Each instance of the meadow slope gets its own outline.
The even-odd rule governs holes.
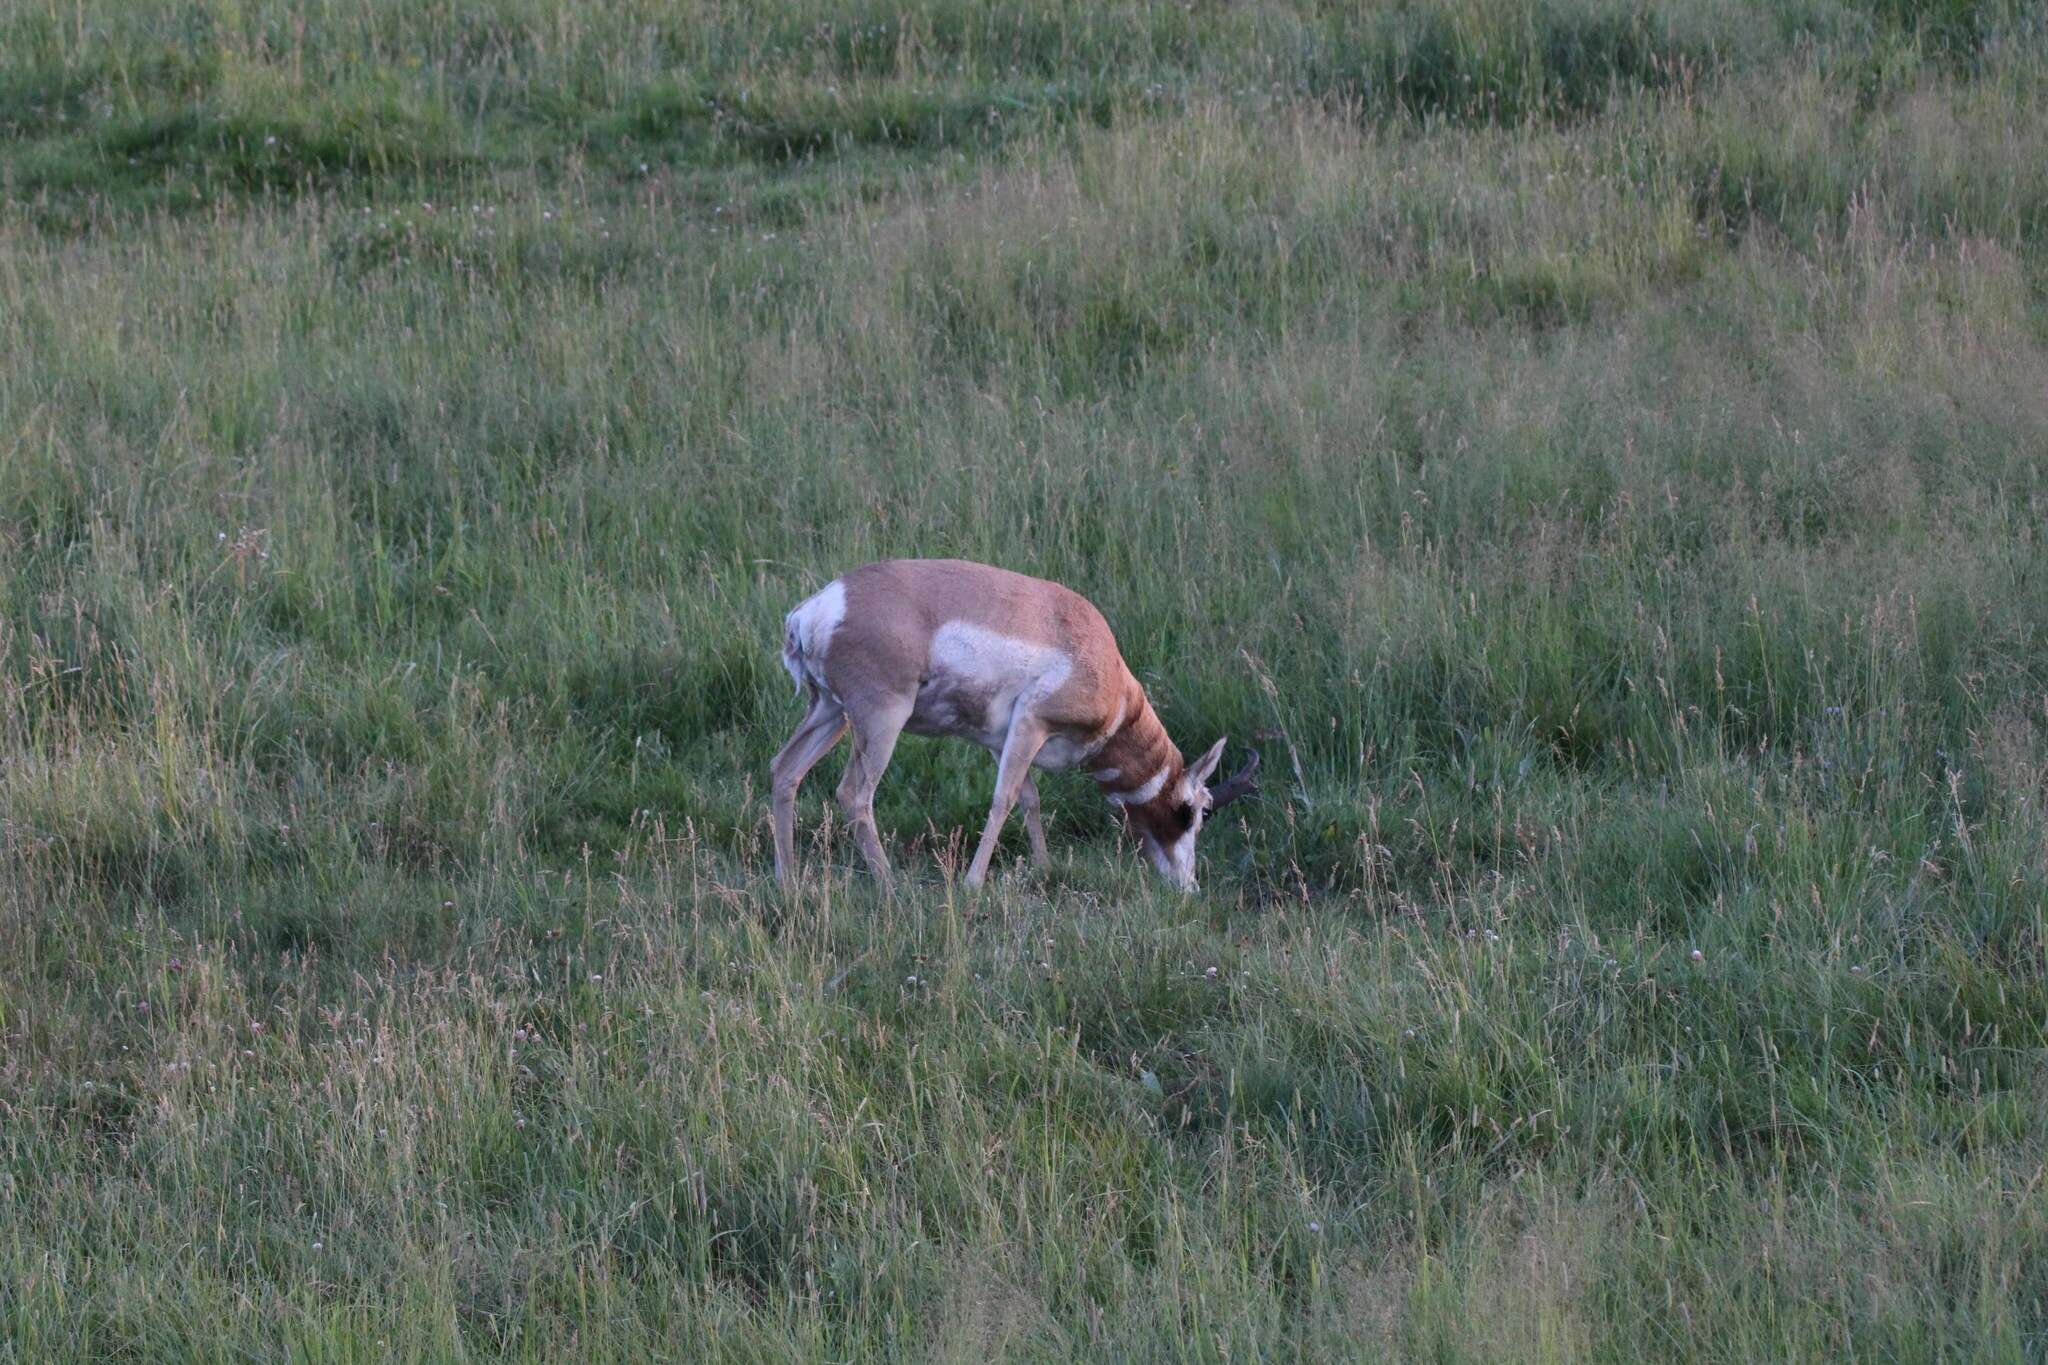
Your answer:
[[[1992,0],[1423,0],[1359,7],[1314,0],[792,0],[21,0],[0,10],[0,1360],[887,1359],[2016,1360],[2048,1344],[2048,19]],[[906,741],[877,803],[907,887],[884,907],[838,831],[829,759],[804,791],[805,893],[772,890],[765,765],[800,714],[775,655],[782,612],[843,567],[904,553],[977,557],[1067,581],[1099,602],[1182,745],[1257,746],[1268,790],[1205,836],[1202,893],[1165,894],[1079,777],[1045,782],[1056,868],[1031,872],[1016,821],[985,892],[956,884],[988,798],[986,755]]]

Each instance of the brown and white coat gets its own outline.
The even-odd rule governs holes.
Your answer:
[[[1194,890],[1194,844],[1205,813],[1253,790],[1257,757],[1226,784],[1208,786],[1226,742],[1220,739],[1193,764],[1185,763],[1128,667],[1103,616],[1088,600],[1059,584],[961,560],[889,560],[872,563],[836,578],[786,617],[782,658],[810,710],[771,766],[776,870],[785,885],[794,879],[794,806],[802,777],[850,728],[854,746],[837,794],[870,870],[886,886],[891,878],[872,815],[872,796],[901,733],[968,739],[998,756],[998,775],[990,815],[965,880],[982,883],[1010,806],[1021,805],[1034,860],[1049,862],[1032,769],[1084,768],[1122,811],[1160,873],[1181,889]]]

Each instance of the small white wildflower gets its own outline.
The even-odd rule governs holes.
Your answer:
[[[323,1242],[316,1240],[311,1243],[311,1249],[315,1251],[319,1251],[323,1249]]]
[[[602,974],[596,973],[592,973],[589,977],[590,982],[595,983],[601,983],[603,979]]]
[[[1696,948],[1691,951],[1690,956],[1691,960],[1695,962],[1700,962],[1704,960],[1704,953],[1699,949]]]
[[[1311,1220],[1308,1226],[1311,1233],[1319,1233],[1323,1230],[1319,1221]]]

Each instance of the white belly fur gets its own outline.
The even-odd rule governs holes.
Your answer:
[[[1000,753],[1018,706],[1029,708],[1045,701],[1063,685],[1073,668],[1069,654],[1052,646],[1009,637],[969,622],[953,621],[935,631],[930,650],[930,675],[944,693],[974,696],[982,702],[978,707],[935,707],[930,714],[919,714],[919,731],[965,738]],[[1050,768],[1067,767],[1074,758],[1072,742],[1056,737],[1041,753],[1035,766]]]

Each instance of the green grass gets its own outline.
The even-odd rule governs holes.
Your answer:
[[[898,6],[32,0],[0,16],[0,1359],[2037,1359],[2048,1342],[2048,28],[2034,8],[1987,3],[1150,4],[924,0]],[[1056,867],[1033,874],[1014,827],[985,893],[955,882],[988,800],[986,755],[906,743],[877,801],[906,889],[880,904],[835,818],[830,761],[804,790],[805,893],[771,890],[765,766],[798,717],[776,654],[781,613],[827,577],[872,557],[963,554],[1062,579],[1100,603],[1177,737],[1260,748],[1268,793],[1205,837],[1202,894],[1164,894],[1081,778],[1045,782]]]

